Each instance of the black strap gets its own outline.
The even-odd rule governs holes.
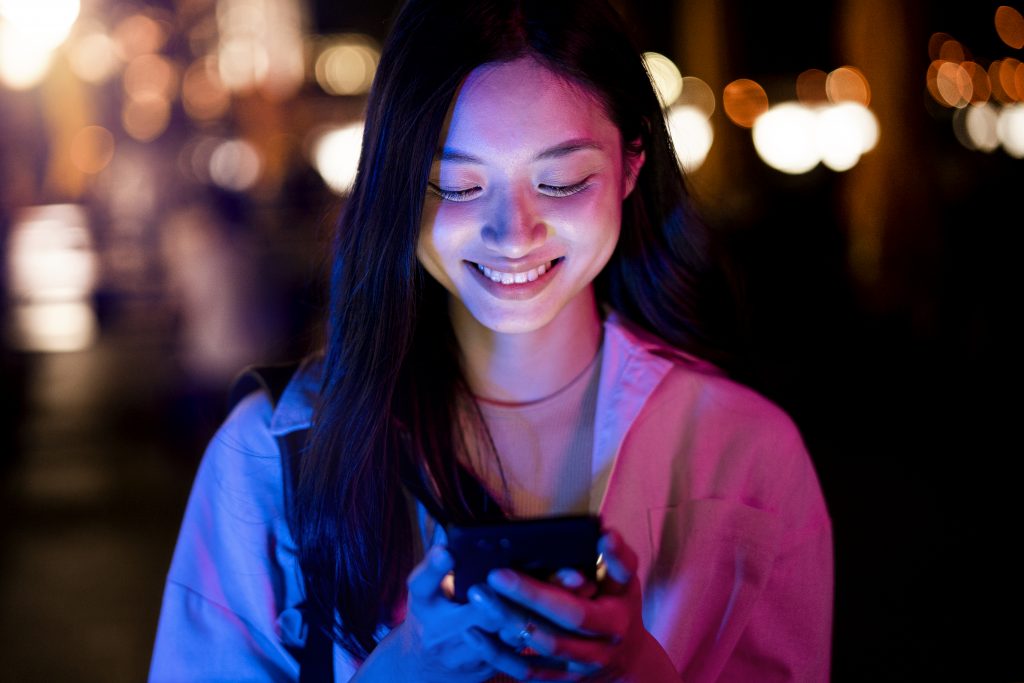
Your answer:
[[[333,681],[333,644],[321,621],[311,610],[303,609],[307,628],[305,644],[297,651],[293,651],[300,667],[299,683],[327,683]],[[235,380],[229,393],[229,410],[252,391],[265,390],[269,395],[272,405],[276,406],[289,382],[298,368],[298,362],[271,366],[249,366]],[[284,499],[286,515],[289,526],[295,537],[296,525],[293,492],[299,473],[300,459],[304,451],[308,433],[306,428],[275,437],[281,456]]]

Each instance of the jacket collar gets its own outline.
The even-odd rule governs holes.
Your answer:
[[[698,367],[715,373],[714,368],[704,361],[676,349],[657,337],[631,323],[614,311],[608,311],[604,324],[605,335],[603,345],[595,425],[594,482],[602,493],[611,471],[611,465],[628,428],[639,412],[647,398],[675,362]],[[310,356],[301,363],[295,375],[286,387],[272,415],[270,430],[275,437],[311,426],[315,404],[321,388],[323,371],[323,355]],[[596,499],[592,495],[592,508],[600,499],[600,493]]]

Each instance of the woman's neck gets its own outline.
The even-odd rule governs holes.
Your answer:
[[[491,400],[512,403],[522,403],[539,400],[554,393],[568,384],[582,372],[593,359],[601,343],[602,325],[592,288],[587,288],[566,305],[550,323],[535,331],[515,334],[498,333],[481,325],[461,304],[455,303],[451,311],[453,328],[462,352],[466,378],[474,395]]]

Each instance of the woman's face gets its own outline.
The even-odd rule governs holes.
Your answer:
[[[464,307],[477,322],[496,333],[529,333],[547,325],[572,306],[589,305],[591,283],[610,258],[620,233],[622,200],[631,192],[644,155],[624,155],[621,135],[595,99],[581,87],[567,82],[529,57],[510,62],[480,66],[468,76],[452,105],[431,171],[416,256],[430,274],[452,294],[453,305]]]

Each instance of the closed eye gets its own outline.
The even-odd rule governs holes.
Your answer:
[[[589,187],[589,178],[581,182],[566,186],[559,186],[542,184],[538,186],[542,193],[554,197],[564,197],[576,194]]]
[[[428,187],[431,193],[446,201],[459,202],[471,201],[482,188],[476,187],[460,190],[454,190],[444,189],[432,183],[428,183]]]

